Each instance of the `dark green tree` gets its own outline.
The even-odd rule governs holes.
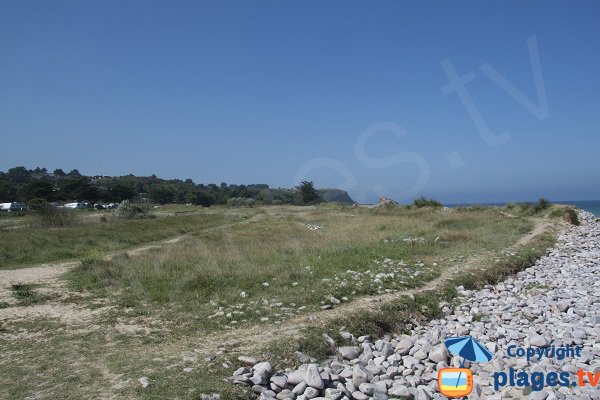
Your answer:
[[[313,181],[302,181],[297,188],[297,192],[299,193],[301,202],[304,205],[316,204],[322,201],[322,198],[314,187]]]
[[[109,200],[112,201],[121,202],[125,200],[130,200],[137,195],[136,191],[127,185],[119,183],[109,189]]]

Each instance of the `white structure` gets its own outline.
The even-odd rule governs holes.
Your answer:
[[[11,202],[7,203],[0,203],[0,211],[5,211],[9,212],[14,211],[24,211],[27,209],[26,204],[19,202]]]
[[[64,205],[65,208],[76,209],[81,209],[86,208],[86,204],[84,203],[78,202],[74,202],[72,203],[68,203]]]

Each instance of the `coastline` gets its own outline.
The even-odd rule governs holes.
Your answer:
[[[368,337],[355,338],[349,332],[353,345],[338,348],[338,357],[321,364],[303,364],[296,370],[274,371],[268,362],[240,368],[233,374],[232,381],[239,384],[249,384],[261,399],[282,398],[308,399],[320,395],[330,398],[349,398],[358,399],[398,397],[425,399],[440,398],[437,387],[437,372],[444,368],[461,366],[461,358],[449,354],[443,344],[446,337],[470,335],[483,342],[495,356],[491,363],[467,365],[474,372],[475,382],[471,399],[525,398],[533,390],[540,393],[535,398],[553,399],[562,398],[596,398],[598,388],[579,378],[578,371],[595,371],[599,366],[600,313],[594,305],[600,301],[597,283],[588,277],[597,271],[596,262],[600,245],[600,224],[594,215],[586,211],[578,211],[582,224],[571,228],[559,236],[556,244],[530,267],[494,285],[488,285],[480,290],[467,290],[457,287],[462,299],[458,307],[447,304],[443,307],[444,315],[405,335],[387,336],[376,341]],[[584,356],[561,359],[545,358],[538,362],[507,356],[508,347],[517,344],[524,347],[545,348],[549,346],[581,346]],[[516,370],[524,370],[533,378],[533,374],[560,374],[566,379],[559,385],[510,385],[500,378]],[[516,316],[510,312],[517,307],[522,311]]]

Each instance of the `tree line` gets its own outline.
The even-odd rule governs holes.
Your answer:
[[[129,175],[116,177],[110,176],[85,176],[76,169],[66,172],[61,169],[56,169],[51,172],[44,168],[27,169],[21,165],[10,169],[6,172],[0,172],[0,202],[20,201],[26,203],[34,199],[43,199],[50,203],[77,201],[87,201],[91,203],[109,203],[127,200],[164,204],[173,203],[188,203],[205,206],[217,204],[227,204],[229,199],[245,198],[259,204],[313,204],[322,201],[322,197],[311,182],[304,181],[295,189],[272,189],[266,184],[236,185],[223,182],[219,184],[195,184],[192,179],[161,179],[154,175],[147,177]]]

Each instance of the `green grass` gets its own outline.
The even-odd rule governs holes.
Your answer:
[[[336,338],[338,345],[343,344],[339,331],[347,331],[356,336],[369,335],[376,338],[388,333],[405,333],[414,327],[415,322],[422,323],[443,316],[439,301],[456,302],[459,293],[455,289],[458,285],[471,290],[481,289],[486,285],[494,284],[529,267],[553,245],[555,239],[553,235],[546,233],[537,237],[531,242],[517,250],[516,255],[502,258],[499,263],[495,263],[493,268],[483,267],[459,274],[444,284],[439,289],[421,292],[413,296],[403,296],[398,299],[385,304],[379,310],[358,311],[329,322],[327,327],[314,327],[306,328],[301,338],[291,346],[289,340],[283,340],[272,344],[265,355],[281,368],[297,365],[298,361],[293,353],[296,349],[315,359],[322,361],[334,354],[334,350],[324,341],[323,334]],[[486,318],[480,314],[479,319]]]
[[[213,318],[199,326],[192,317],[178,327],[184,331],[188,329],[217,330],[234,321],[238,325],[255,323],[262,318],[277,321],[296,314],[298,306],[306,306],[308,310],[315,310],[330,296],[352,299],[360,296],[418,287],[439,275],[441,269],[450,264],[455,257],[467,257],[479,252],[499,250],[513,243],[531,228],[531,223],[523,219],[507,219],[489,208],[479,213],[411,210],[380,211],[347,209],[353,216],[333,213],[327,208],[280,208],[283,213],[266,215],[260,219],[226,229],[206,231],[178,244],[133,258],[122,256],[107,262],[97,258],[86,259],[66,276],[72,289],[103,297],[109,297],[122,307],[155,309],[166,317],[185,314],[207,318],[222,308],[225,313],[233,313],[231,318]],[[394,277],[388,276],[375,283],[376,275],[394,273]],[[309,223],[324,227],[313,231],[305,226]],[[393,267],[381,262],[386,259],[394,260]],[[270,306],[282,302],[278,308]],[[239,297],[243,291],[247,297]]]
[[[108,222],[100,222],[100,220],[85,221],[75,226],[56,228],[46,228],[31,226],[15,229],[6,229],[0,230],[0,269],[9,269],[39,263],[82,257],[92,251],[106,252],[118,250],[144,243],[168,238],[187,233],[194,232],[228,222],[233,221],[230,216],[217,214],[201,213],[196,215],[174,216],[163,216],[152,219],[122,220],[109,217]]]

